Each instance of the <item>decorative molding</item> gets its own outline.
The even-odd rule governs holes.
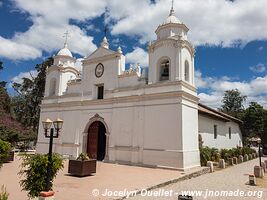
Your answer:
[[[143,151],[154,151],[169,152],[179,153],[192,152],[199,152],[199,150],[198,149],[186,150],[181,150],[167,149],[160,149],[148,148],[144,148]]]
[[[177,92],[172,92],[156,93],[150,94],[136,95],[121,97],[113,97],[108,99],[96,100],[73,101],[69,102],[53,103],[42,104],[40,108],[52,108],[80,106],[98,105],[102,105],[122,103],[134,102],[147,101],[153,100],[170,99],[182,98],[183,99],[189,101],[193,103],[198,104],[199,99],[197,96],[187,93],[183,91],[175,91]]]
[[[195,56],[195,50],[191,43],[186,40],[183,40],[179,38],[173,37],[169,37],[171,38],[165,38],[157,40],[156,40],[148,47],[149,49],[149,53],[152,53],[157,49],[163,46],[173,46],[175,48],[187,48],[193,57]]]
[[[71,72],[73,73],[77,76],[79,76],[79,71],[72,67],[64,67],[60,65],[61,66],[56,66],[54,65],[48,68],[47,69],[47,74],[51,73],[51,72],[55,71],[64,72],[62,73]]]
[[[181,28],[185,30],[187,33],[189,30],[189,29],[186,25],[182,23],[181,24],[167,23],[169,24],[165,24],[159,25],[155,31],[156,34],[162,29],[170,27]]]
[[[76,61],[77,60],[73,57],[68,56],[64,55],[57,55],[53,57],[55,58],[54,59],[66,58],[72,60],[72,61]]]
[[[116,52],[114,53],[109,55],[105,55],[101,57],[98,57],[89,59],[85,59],[81,62],[84,64],[89,65],[87,64],[97,63],[113,59],[118,58],[123,54],[121,54]]]
[[[124,151],[139,151],[142,149],[140,147],[126,146],[118,146],[116,145],[108,148],[111,150],[115,150]]]

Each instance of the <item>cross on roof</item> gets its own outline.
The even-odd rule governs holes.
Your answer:
[[[63,38],[65,38],[64,47],[67,47],[67,41],[70,36],[68,31],[67,30],[64,34]]]

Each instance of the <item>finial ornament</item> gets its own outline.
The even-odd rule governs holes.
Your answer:
[[[172,4],[169,16],[174,15],[174,11],[175,13],[174,8],[174,0],[172,0]]]
[[[107,39],[108,38],[104,37],[101,44],[101,47],[108,49],[109,48],[109,44]]]
[[[68,37],[70,37],[68,30],[65,32],[63,37],[65,38],[64,47],[65,48],[67,48],[67,45]]]

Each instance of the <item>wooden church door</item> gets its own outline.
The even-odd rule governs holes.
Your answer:
[[[95,159],[97,159],[98,149],[98,138],[99,126],[99,122],[95,121],[97,122],[93,122],[90,126],[88,132],[88,136],[87,140],[88,138],[87,145],[87,152],[90,158]]]

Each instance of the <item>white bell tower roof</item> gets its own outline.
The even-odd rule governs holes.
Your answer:
[[[57,55],[62,56],[66,56],[73,57],[71,52],[67,47],[67,43],[66,45],[65,43],[64,48],[61,49],[57,54]]]
[[[175,16],[175,12],[173,7],[173,3],[172,5],[169,16],[167,17],[163,24],[175,23],[176,24],[181,24],[181,21]]]

